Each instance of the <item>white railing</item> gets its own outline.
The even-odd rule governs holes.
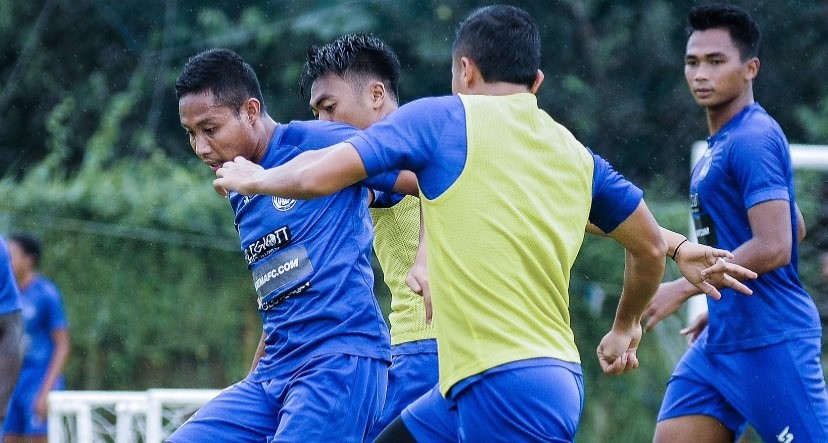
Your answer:
[[[152,389],[145,391],[52,391],[49,396],[49,411],[48,438],[50,443],[96,443],[100,442],[123,443],[159,443],[177,428],[202,405],[217,395],[220,390],[166,389]]]

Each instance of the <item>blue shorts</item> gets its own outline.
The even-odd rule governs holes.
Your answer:
[[[434,443],[447,442],[457,443],[459,433],[456,406],[453,401],[443,397],[439,390],[439,385],[435,385],[428,392],[403,409],[400,416],[407,429],[417,442],[430,442]]]
[[[388,374],[388,388],[385,400],[385,405],[380,418],[369,433],[366,441],[372,442],[386,426],[399,416],[402,410],[427,392],[438,383],[438,363],[436,339],[429,339],[400,344],[392,347],[392,362]]]
[[[46,436],[48,432],[47,421],[38,419],[34,411],[36,398],[45,377],[46,368],[28,368],[24,367],[10,399],[7,411],[7,415],[2,428],[2,435],[39,436]],[[53,390],[63,390],[63,378],[59,377]]]
[[[548,358],[540,358],[511,363],[491,369],[477,376],[467,383],[461,382],[458,389],[453,388],[450,399],[443,398],[435,388],[403,411],[402,419],[408,429],[417,441],[453,442],[462,441],[476,442],[480,441],[493,442],[535,441],[574,442],[584,404],[584,392],[583,377],[579,365]]]
[[[330,442],[362,442],[369,428],[377,419],[382,408],[387,379],[387,362],[378,359],[340,354],[328,354],[311,358],[289,377],[255,383],[246,379],[226,389],[205,405],[166,440],[175,443],[206,442],[305,442],[309,441]]]
[[[749,422],[764,441],[828,441],[828,395],[820,361],[821,343],[820,337],[789,341],[744,351],[724,353],[706,352],[702,343],[697,341],[683,357],[669,381],[657,421],[689,415],[704,415],[714,417],[738,435]]]

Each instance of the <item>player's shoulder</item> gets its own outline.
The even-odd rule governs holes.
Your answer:
[[[407,103],[396,112],[403,111],[401,115],[416,116],[421,116],[426,117],[438,114],[442,111],[450,112],[462,109],[463,105],[460,97],[453,95],[448,96],[437,96],[420,98]]]
[[[297,120],[283,125],[283,132],[279,141],[280,144],[285,145],[294,146],[302,150],[323,148],[343,141],[359,131],[358,129],[341,123],[316,120],[302,121]]]
[[[44,296],[50,298],[60,298],[61,294],[59,289],[56,283],[47,277],[42,275],[38,274],[33,283],[37,286],[39,293]]]
[[[763,108],[758,103],[752,105],[744,111],[745,114],[738,124],[730,132],[729,137],[733,142],[742,143],[748,142],[753,143],[764,141],[776,143],[781,142],[785,142],[786,138],[778,122]]]

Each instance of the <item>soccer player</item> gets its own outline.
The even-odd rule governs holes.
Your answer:
[[[67,322],[60,291],[52,281],[37,272],[42,250],[41,242],[30,234],[20,233],[11,236],[8,244],[12,267],[20,294],[21,311],[24,327],[23,349],[24,355],[19,379],[11,398],[6,419],[2,426],[6,443],[27,442],[47,442],[48,395],[50,391],[62,389],[64,384],[62,372],[70,354],[70,341]]]
[[[262,356],[248,376],[203,406],[196,415],[168,438],[171,442],[231,441],[235,442],[290,441],[361,442],[381,411],[386,388],[390,350],[388,330],[374,296],[370,257],[372,230],[367,208],[367,188],[352,185],[323,198],[308,201],[259,195],[230,194],[229,200],[241,241],[241,247],[251,271],[263,325]],[[278,124],[267,114],[255,72],[239,55],[227,49],[212,49],[194,56],[186,63],[175,84],[181,125],[186,129],[193,152],[215,172],[223,163],[239,156],[268,168],[279,166],[303,152],[323,147],[353,135],[357,130],[345,125],[319,121]],[[389,174],[386,187],[382,176],[368,184],[381,189],[391,189],[398,174]]]
[[[381,172],[404,168],[417,174],[428,242],[428,272],[432,291],[440,362],[439,392],[432,390],[413,404],[381,434],[378,441],[524,441],[573,440],[583,406],[583,382],[568,311],[569,271],[580,247],[588,220],[627,248],[626,279],[613,328],[602,340],[597,353],[604,372],[618,375],[639,366],[635,353],[641,333],[640,316],[662,277],[665,254],[675,254],[680,242],[665,242],[639,191],[581,145],[570,133],[538,108],[534,94],[541,84],[539,32],[527,12],[511,6],[496,5],[477,10],[460,26],[453,48],[452,90],[461,95],[423,99],[408,104],[345,142],[296,158],[278,168],[265,169],[240,157],[219,167],[214,185],[219,193],[230,190],[248,195],[269,194],[292,198],[315,198]],[[451,401],[457,424],[445,417],[444,401]],[[681,259],[699,248],[682,249]],[[398,189],[415,192],[408,184],[398,184]]]
[[[708,302],[708,315],[684,331],[694,340],[668,381],[655,432],[655,442],[732,442],[749,422],[766,442],[828,441],[828,398],[821,364],[821,327],[815,303],[803,288],[797,274],[798,261],[797,220],[793,175],[788,141],[777,123],[754,99],[753,82],[759,71],[760,31],[755,21],[744,11],[732,5],[706,5],[694,7],[688,14],[689,33],[685,58],[685,77],[694,99],[706,111],[709,133],[708,149],[691,174],[690,203],[697,236],[701,243],[734,251],[734,262],[750,266],[760,277],[749,284],[754,294],[748,297],[724,291],[721,300]],[[648,328],[676,309],[696,291],[682,279],[662,284],[646,314],[656,316],[649,321]]]
[[[9,400],[19,375],[22,361],[21,347],[22,343],[22,323],[20,313],[19,295],[11,266],[11,262],[5,241],[0,236],[0,426],[3,423],[6,413]]]
[[[369,210],[374,224],[374,249],[391,294],[390,330],[392,363],[389,369],[388,386],[383,412],[366,441],[373,441],[378,433],[407,406],[437,384],[438,371],[437,350],[433,323],[426,320],[426,305],[422,296],[413,292],[406,282],[407,274],[414,264],[420,231],[420,211],[418,198],[391,192],[376,191]],[[391,48],[375,36],[359,34],[341,36],[327,45],[309,48],[299,84],[300,93],[307,99],[314,114],[320,120],[341,122],[363,130],[398,109],[399,60]]]

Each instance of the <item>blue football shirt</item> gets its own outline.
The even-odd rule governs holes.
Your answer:
[[[390,360],[390,340],[387,327],[373,293],[373,273],[370,262],[373,230],[367,207],[368,193],[361,183],[325,197],[308,200],[296,200],[262,195],[246,196],[232,192],[229,197],[244,254],[252,274],[265,335],[265,353],[251,377],[254,382],[290,373],[310,357],[324,354],[339,353]],[[261,164],[265,169],[279,166],[303,152],[335,144],[351,136],[356,130],[346,125],[320,121],[278,124]],[[393,189],[396,172],[365,181],[364,185],[383,190]]]
[[[761,275],[755,280],[744,283],[754,291],[752,296],[742,295],[730,289],[723,289],[721,300],[708,300],[709,314],[707,349],[714,352],[724,352],[747,349],[780,342],[793,338],[804,338],[821,336],[821,329],[817,310],[812,299],[803,288],[797,273],[798,259],[797,224],[793,173],[788,142],[780,127],[758,103],[748,106],[708,139],[709,148],[692,171],[690,191],[691,207],[696,233],[700,243],[732,251],[752,238],[747,211],[753,206],[770,200],[784,200],[790,203],[790,218],[792,237],[791,261],[788,265]]]

